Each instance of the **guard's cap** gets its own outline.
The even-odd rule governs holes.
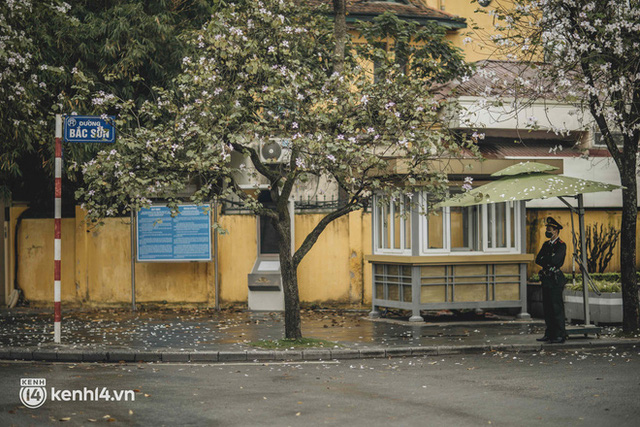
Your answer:
[[[559,230],[563,229],[562,225],[561,225],[553,218],[549,216],[550,217],[547,217],[545,226],[550,226],[558,230]]]

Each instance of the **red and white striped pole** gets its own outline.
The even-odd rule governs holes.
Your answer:
[[[55,125],[55,191],[54,214],[54,311],[54,343],[61,343],[61,246],[61,215],[62,175],[62,116],[57,113]]]

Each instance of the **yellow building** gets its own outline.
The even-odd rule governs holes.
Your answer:
[[[523,280],[538,270],[530,261],[543,240],[544,229],[540,225],[546,216],[552,215],[569,231],[570,213],[561,206],[547,202],[533,202],[526,205],[522,204],[500,207],[503,211],[464,212],[452,210],[422,217],[414,215],[408,222],[401,216],[402,204],[377,207],[371,212],[354,212],[333,222],[323,233],[298,270],[300,298],[303,303],[335,304],[370,308],[374,290],[391,301],[406,302],[416,298],[454,308],[524,307]],[[223,304],[246,304],[250,298],[250,275],[255,269],[261,239],[259,218],[220,207],[220,223],[227,233],[218,236],[217,262],[139,263],[135,267],[136,299],[137,303],[216,305],[216,284],[219,289],[218,301]],[[75,218],[63,218],[62,241],[62,305],[128,305],[131,301],[131,226],[129,218],[107,219],[103,228],[88,228],[83,210],[76,208]],[[607,181],[616,183],[612,162],[597,147],[589,146],[595,154],[601,154],[598,165],[589,167],[590,161],[582,158],[581,151],[571,148],[576,140],[589,142],[589,133],[576,127],[569,140],[555,140],[540,132],[521,138],[516,119],[497,121],[484,111],[474,113],[477,124],[484,129],[485,138],[479,142],[481,152],[488,160],[483,163],[473,161],[473,171],[450,170],[453,182],[471,174],[479,183],[487,179],[490,173],[521,160],[536,159],[558,166],[565,174],[581,176],[604,174]],[[37,304],[50,304],[53,298],[53,220],[19,217],[26,207],[14,206],[10,210],[5,246],[7,259],[5,294],[6,302],[15,283],[27,300]],[[349,20],[367,19],[388,10],[406,19],[435,21],[445,26],[452,43],[462,49],[469,61],[484,60],[491,52],[466,41],[468,18],[488,28],[492,26],[491,15],[473,12],[481,6],[469,0],[414,0],[374,1],[354,0],[349,3]],[[620,227],[619,193],[603,198],[586,198],[587,224],[602,224]],[[469,240],[462,231],[470,228],[467,222],[474,214],[483,219],[485,229],[500,218],[501,232],[495,235],[493,242]],[[297,246],[323,215],[296,210],[294,242]],[[407,290],[412,279],[434,284],[416,296]],[[457,276],[468,278],[453,296],[446,283]],[[471,105],[481,96],[470,87],[459,100]],[[616,251],[608,269],[615,272],[619,267],[619,257]],[[562,152],[548,153],[551,144],[564,145]],[[516,137],[526,142],[519,146],[512,143]],[[566,235],[569,253],[572,249],[571,239]],[[496,276],[504,277],[503,283],[496,283]],[[568,259],[564,271],[572,270]]]

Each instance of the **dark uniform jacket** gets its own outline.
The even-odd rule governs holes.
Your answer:
[[[553,243],[546,241],[543,245],[538,254],[535,262],[542,267],[540,274],[540,278],[543,286],[563,286],[567,283],[564,275],[560,270],[564,262],[566,254],[566,244],[558,237]]]

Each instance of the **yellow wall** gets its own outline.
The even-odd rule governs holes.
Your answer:
[[[450,32],[447,37],[455,46],[463,50],[466,62],[474,62],[490,58],[495,50],[494,46],[486,44],[486,33],[491,34],[494,27],[494,18],[487,13],[477,12],[477,10],[488,11],[495,9],[493,3],[485,8],[480,7],[477,2],[473,3],[469,0],[451,0],[447,1],[439,0],[432,0],[427,1],[433,8],[435,3],[444,3],[444,11],[461,17],[466,18],[467,28],[459,30],[455,32]],[[483,29],[482,31],[474,31],[473,28],[476,25]],[[471,38],[472,42],[464,42],[467,37]]]
[[[81,305],[125,305],[131,302],[130,261],[130,228],[128,219],[108,219],[101,228],[87,228],[82,210],[77,209],[75,218],[63,218],[62,239],[62,304]],[[301,302],[336,303],[368,307],[371,301],[372,266],[363,258],[371,253],[371,214],[358,211],[339,219],[329,225],[300,265],[298,274]],[[214,305],[214,262],[206,263],[136,263],[136,300],[141,303],[162,303]],[[222,303],[246,303],[248,297],[247,276],[252,269],[256,254],[256,218],[249,215],[222,215],[219,220],[228,233],[219,236],[219,263],[220,295]],[[20,228],[18,251],[19,263],[18,282],[27,300],[40,304],[50,304],[53,299],[53,219],[24,219]],[[567,273],[571,271],[570,255],[573,250],[569,212],[563,210],[529,210],[527,214],[528,252],[536,254],[544,240],[544,219],[551,215],[565,227],[560,236],[567,243],[568,253],[564,268]],[[586,225],[600,223],[620,227],[620,212],[609,210],[588,210],[586,217]],[[321,218],[321,214],[303,214],[295,217],[296,237],[296,247]],[[619,271],[619,244],[607,271]],[[11,208],[11,240],[15,229],[15,220],[22,208]],[[528,270],[530,274],[537,273],[539,268],[532,263]],[[15,259],[12,255],[10,268],[12,273]],[[640,246],[635,249],[640,256]]]
[[[571,258],[574,248],[571,230],[571,214],[566,210],[527,210],[527,251],[536,255],[546,238],[544,234],[546,230],[544,225],[547,217],[551,216],[559,222],[563,227],[560,233],[560,238],[567,244],[567,255],[562,269],[569,274],[572,270],[572,263]],[[585,227],[590,225],[603,224],[605,228],[612,225],[620,231],[621,221],[621,210],[599,210],[591,209],[586,212],[585,217]],[[620,240],[614,249],[614,253],[606,272],[615,272],[620,271]],[[533,261],[528,267],[529,275],[538,273],[540,269]],[[579,229],[578,218],[574,213],[573,219],[577,238]],[[636,240],[636,260],[640,255],[640,240]],[[639,221],[637,232],[640,231],[640,223]],[[579,273],[578,265],[575,272]],[[637,268],[640,264],[636,261]]]
[[[488,7],[482,7],[478,5],[477,1],[472,3],[472,0],[421,0],[427,5],[435,9],[443,11],[466,19],[467,27],[456,31],[449,32],[447,38],[456,46],[463,50],[465,58],[468,62],[474,62],[486,59],[500,59],[495,56],[495,47],[487,38],[494,33],[495,18],[488,13],[495,9],[498,3],[494,0]],[[499,4],[503,7],[510,3],[506,0],[500,0]],[[463,42],[468,36],[473,40],[469,43]],[[475,25],[482,30],[474,30]]]
[[[76,209],[76,218],[63,218],[62,239],[62,304],[93,305],[129,304],[131,300],[131,255],[130,224],[127,218],[107,219],[101,227],[87,227],[83,210]],[[371,253],[370,216],[359,211],[339,219],[328,226],[299,268],[298,275],[301,301],[322,303],[333,302],[350,305],[368,304],[371,300],[371,289],[363,283],[370,283],[371,276],[363,257]],[[213,263],[136,263],[136,302],[215,305],[215,271]],[[219,220],[226,233],[219,236],[219,263],[220,295],[222,303],[246,302],[248,297],[247,279],[256,257],[256,217],[248,215],[222,215]],[[24,219],[20,227],[18,253],[19,261],[18,282],[27,300],[41,304],[50,304],[53,298],[53,219]],[[296,215],[295,221],[297,246],[323,216],[319,214]],[[16,219],[21,209],[13,209],[11,217]],[[15,229],[15,219],[12,223],[12,236]]]
[[[22,219],[20,229],[18,252],[19,256],[19,268],[18,272],[19,284],[27,299],[53,301],[54,291],[54,219]],[[62,219],[62,259],[74,260],[76,254],[74,237],[74,229],[75,223],[74,219]],[[63,263],[61,273],[61,299],[66,300],[75,300],[76,294],[74,283],[74,262]]]

